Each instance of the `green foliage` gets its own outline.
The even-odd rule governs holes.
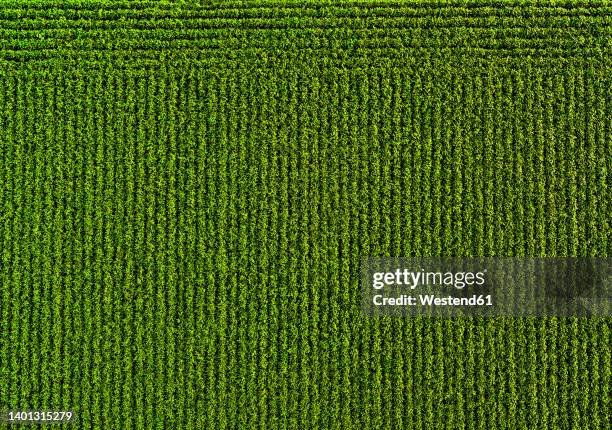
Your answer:
[[[0,9],[0,409],[74,409],[80,428],[139,429],[508,428],[610,428],[610,319],[396,319],[363,317],[360,310],[359,263],[361,256],[529,256],[610,256],[610,180],[612,132],[612,5],[606,1],[443,1],[169,2],[9,0]]]

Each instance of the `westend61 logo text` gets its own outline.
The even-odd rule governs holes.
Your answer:
[[[377,272],[373,274],[373,288],[377,289],[381,289],[386,286],[395,285],[408,287],[414,289],[421,284],[426,286],[437,285],[452,286],[458,289],[462,289],[466,286],[475,285],[482,286],[485,282],[485,277],[486,269],[479,272],[427,272],[423,269],[416,272],[405,269],[398,269],[394,272]]]
[[[362,311],[369,316],[449,316],[610,316],[610,289],[612,277],[612,258],[594,257],[363,257],[361,261],[361,273]]]

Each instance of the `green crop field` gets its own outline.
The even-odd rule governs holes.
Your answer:
[[[363,316],[360,303],[360,260],[368,256],[610,256],[612,137],[612,3],[605,1],[516,1],[291,0],[215,1],[7,0],[0,2],[0,411],[74,411],[74,423],[61,428],[110,429],[610,429],[611,318],[541,317],[400,318]]]

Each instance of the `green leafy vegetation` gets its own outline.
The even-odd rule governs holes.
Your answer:
[[[7,1],[0,6],[0,410],[75,410],[78,428],[131,429],[271,429],[610,428],[610,318],[368,318],[360,312],[359,264],[362,256],[610,256],[612,109],[612,4],[606,1],[291,1],[172,2],[168,1]]]

